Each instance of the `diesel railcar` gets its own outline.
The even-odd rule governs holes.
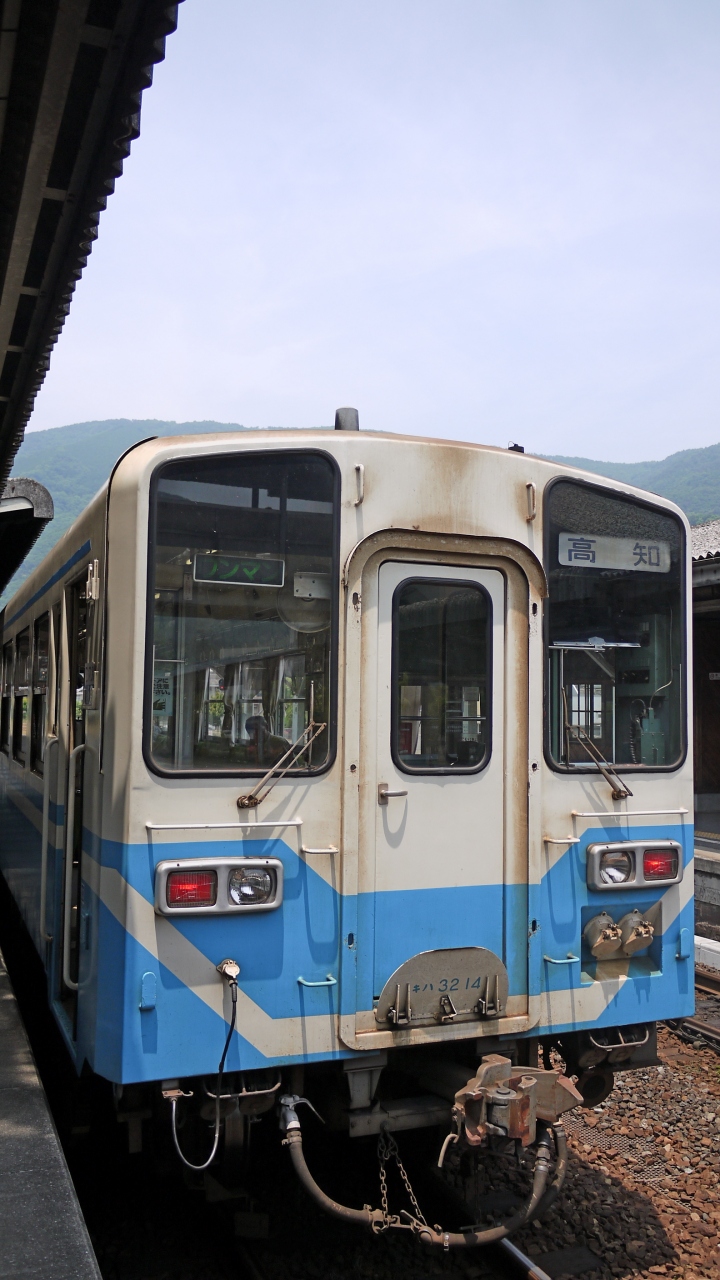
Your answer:
[[[150,440],[123,455],[104,488],[7,604],[3,620],[0,738],[0,866],[45,966],[51,1006],[76,1066],[110,1080],[135,1147],[150,1112],[165,1114],[183,1160],[200,1168],[247,1143],[255,1123],[279,1127],[304,1184],[327,1207],[378,1229],[399,1222],[383,1210],[344,1209],[321,1193],[301,1153],[304,1100],[352,1141],[424,1126],[445,1135],[441,1158],[512,1150],[535,1163],[535,1189],[517,1222],[546,1205],[564,1177],[562,1113],[575,1105],[597,1105],[612,1088],[613,1073],[655,1062],[655,1023],[693,1012],[693,848],[686,520],[672,502],[511,449],[356,430],[353,413],[339,410],[336,431],[257,431]],[[407,1223],[430,1243],[463,1244],[487,1238],[487,1232],[438,1233],[407,1213]]]

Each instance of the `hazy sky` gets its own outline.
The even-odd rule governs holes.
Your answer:
[[[623,460],[651,458],[720,440],[720,5],[714,0],[195,0],[184,0],[176,32],[143,102],[142,131],[110,202],[31,422],[32,429],[109,417],[222,420],[257,426],[331,424],[336,405],[356,405],[364,427],[449,436],[503,445],[517,439],[530,450]]]

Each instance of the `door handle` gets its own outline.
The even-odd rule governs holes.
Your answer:
[[[389,798],[400,797],[408,796],[408,790],[388,790],[388,783],[380,783],[378,786],[378,804],[382,806],[387,805]]]

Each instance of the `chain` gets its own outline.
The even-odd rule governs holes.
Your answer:
[[[411,1186],[409,1178],[401,1160],[397,1144],[392,1136],[387,1130],[382,1129],[378,1137],[378,1157],[380,1165],[379,1175],[380,1179],[382,1207],[385,1224],[390,1226],[387,1186],[387,1163],[390,1158],[394,1159],[399,1173],[414,1211],[416,1219],[424,1226],[428,1225]]]
[[[386,1163],[389,1153],[386,1148],[384,1142],[384,1136],[381,1131],[378,1141],[378,1156],[380,1163],[379,1173],[381,1190],[381,1202],[384,1222],[387,1227],[389,1224],[389,1212],[387,1182]]]

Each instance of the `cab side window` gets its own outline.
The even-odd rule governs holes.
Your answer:
[[[30,750],[30,761],[32,770],[41,776],[43,775],[45,740],[47,731],[49,637],[49,615],[46,613],[35,621],[34,630],[31,721]]]
[[[29,750],[30,725],[30,632],[29,626],[17,635],[15,645],[14,686],[13,707],[13,736],[12,741],[14,758],[23,765],[27,762]]]
[[[4,645],[2,654],[0,721],[0,749],[7,754],[10,750],[12,695],[13,661],[13,644],[11,640]]]

